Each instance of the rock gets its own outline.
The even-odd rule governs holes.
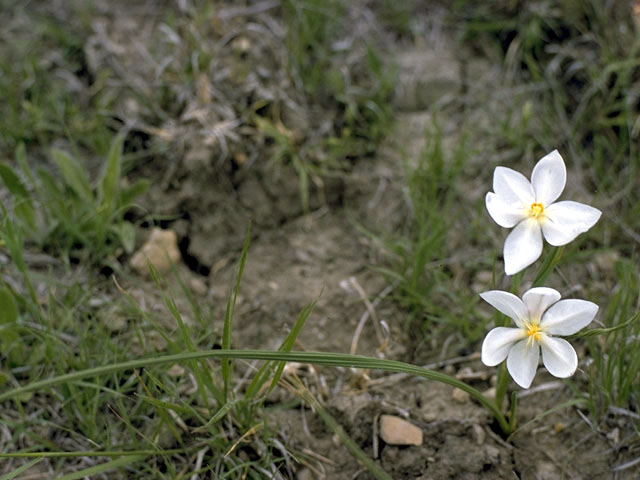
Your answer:
[[[465,403],[469,401],[470,397],[469,393],[466,392],[458,388],[454,388],[452,395],[453,400],[461,404]]]
[[[175,378],[183,376],[185,372],[185,369],[181,366],[177,364],[174,364],[167,372],[167,373],[170,377]]]
[[[148,260],[156,269],[160,273],[164,273],[170,270],[173,264],[179,261],[181,255],[177,243],[177,234],[173,231],[154,228],[148,240],[132,257],[129,263],[131,267],[138,273],[142,275],[149,275],[147,263]]]
[[[484,444],[486,439],[486,434],[485,430],[481,426],[477,424],[473,424],[472,428],[473,436],[477,445],[480,446]]]
[[[296,480],[312,480],[315,478],[312,472],[307,468],[303,468],[298,472],[296,474]]]
[[[118,332],[122,330],[126,327],[127,321],[125,316],[116,306],[112,306],[112,307],[105,310],[101,316],[101,320],[104,325],[109,331],[114,332]]]
[[[491,387],[488,389],[483,393],[485,397],[486,397],[491,400],[495,400],[496,393],[496,389],[495,387]]]
[[[107,329],[113,332],[118,332],[124,329],[127,323],[126,319],[123,315],[116,313],[112,314],[114,315],[109,315],[108,318],[103,318],[103,323]]]
[[[596,265],[600,270],[609,274],[612,274],[614,270],[615,264],[619,259],[620,256],[618,252],[614,251],[604,251],[606,252],[601,252],[595,255],[593,259]]]
[[[380,420],[380,436],[387,444],[394,445],[414,445],[418,446],[422,445],[423,439],[423,434],[422,430],[411,423],[401,418],[390,415],[381,415]]]
[[[189,284],[192,291],[196,294],[202,296],[206,295],[208,291],[208,288],[206,284],[202,279],[197,277],[190,278]]]

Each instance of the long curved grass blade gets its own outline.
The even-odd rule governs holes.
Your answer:
[[[566,338],[582,338],[594,336],[611,333],[629,326],[635,322],[640,318],[640,312],[637,312],[627,321],[615,326],[607,328],[595,328],[580,332],[571,336]]]
[[[421,367],[393,360],[337,353],[311,352],[286,352],[263,350],[205,350],[200,351],[138,359],[78,371],[38,381],[4,392],[0,394],[0,401],[16,398],[28,392],[32,392],[88,378],[121,371],[171,363],[177,363],[210,358],[279,361],[306,363],[326,366],[358,368],[408,374],[447,384],[467,392],[492,413],[505,433],[510,433],[510,427],[504,415],[493,402],[476,389],[446,374]]]

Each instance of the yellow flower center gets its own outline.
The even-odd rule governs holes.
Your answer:
[[[544,212],[544,208],[543,204],[535,202],[530,205],[529,210],[529,214],[531,217],[538,218],[542,216]]]
[[[532,323],[526,326],[526,333],[528,337],[529,341],[538,341],[540,340],[542,331],[537,323]]]

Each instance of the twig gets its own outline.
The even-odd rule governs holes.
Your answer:
[[[355,277],[350,277],[349,282],[354,289],[356,290],[367,309],[361,317],[357,326],[351,343],[350,352],[352,355],[356,354],[359,339],[367,319],[371,316],[379,343],[382,347],[386,342],[386,340],[381,327],[374,307],[387,295],[392,291],[392,287],[389,286],[382,291],[373,302],[370,302],[364,290],[357,281]]]

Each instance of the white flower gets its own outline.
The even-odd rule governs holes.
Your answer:
[[[487,335],[482,345],[482,362],[488,366],[495,366],[507,358],[507,369],[516,383],[524,388],[529,388],[535,375],[541,349],[544,366],[551,374],[562,379],[573,375],[577,367],[577,357],[575,349],[565,340],[554,335],[566,336],[574,334],[589,324],[595,316],[599,306],[589,301],[574,299],[560,300],[561,294],[552,288],[538,287],[527,291],[521,299],[511,293],[495,290],[479,294],[483,299],[515,322],[516,328],[498,327],[491,330]]]
[[[542,252],[542,235],[550,245],[558,246],[565,245],[590,228],[597,222],[602,213],[597,209],[577,202],[569,201],[555,202],[564,189],[566,181],[566,168],[563,160],[558,151],[554,150],[539,161],[533,169],[530,182],[520,173],[505,167],[496,167],[493,179],[493,191],[486,194],[486,206],[489,213],[496,223],[505,228],[515,227],[505,241],[504,250],[505,274],[512,275],[522,270],[536,261]]]

